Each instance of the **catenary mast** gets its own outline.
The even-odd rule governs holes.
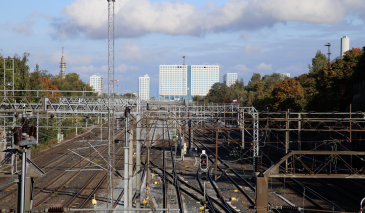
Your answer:
[[[114,4],[115,0],[107,0],[108,2],[108,143],[109,177],[109,183],[110,203],[112,206],[113,196],[113,189],[112,178],[111,169],[112,171],[111,164],[112,166],[111,159],[111,132],[113,125],[112,127],[111,106],[111,100],[112,88],[114,93]],[[108,208],[109,206],[109,201],[108,203]],[[110,78],[113,77],[113,79]]]

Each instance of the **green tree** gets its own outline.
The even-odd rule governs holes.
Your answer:
[[[226,100],[226,96],[228,95],[228,88],[226,84],[225,83],[221,83],[217,82],[218,83],[213,84],[206,97],[205,98],[205,102],[222,103]]]
[[[325,54],[323,54],[319,49],[316,53],[315,57],[312,60],[312,66],[308,64],[309,72],[309,73],[311,76],[315,76],[319,74],[324,68],[325,67],[327,66],[328,60]]]

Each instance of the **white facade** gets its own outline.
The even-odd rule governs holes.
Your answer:
[[[290,79],[290,73],[277,73],[281,76],[283,77],[281,78],[289,77]]]
[[[159,65],[159,94],[161,98],[168,99],[184,99],[191,100],[192,96],[198,95],[199,96],[206,96],[209,91],[211,87],[214,83],[219,82],[219,65]]]
[[[159,95],[162,96],[177,96],[181,97],[187,95],[187,84],[186,86],[187,78],[187,65],[160,65],[159,68]]]
[[[90,86],[92,86],[95,91],[98,92],[99,95],[102,95],[103,93],[103,77],[102,77],[98,75],[92,75],[90,78]]]
[[[227,86],[228,87],[232,86],[231,85],[235,84],[235,83],[237,80],[237,73],[226,73],[228,74],[224,74],[223,77],[223,81]]]
[[[149,100],[150,98],[150,77],[146,74],[145,76],[141,77],[139,77],[138,82],[138,96],[140,100]]]
[[[206,96],[211,88],[213,84],[219,82],[219,66],[217,65],[191,65],[191,96]]]
[[[341,57],[344,57],[346,50],[347,52],[350,48],[350,41],[349,37],[345,36],[344,35],[341,39]]]

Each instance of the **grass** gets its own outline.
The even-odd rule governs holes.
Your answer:
[[[55,192],[50,196],[53,197],[58,197],[58,193],[56,192]]]
[[[69,186],[69,184],[67,183],[64,185],[65,186],[63,187],[67,189]]]
[[[97,158],[96,159],[94,159],[93,163],[90,163],[90,166],[95,166],[95,164],[98,164],[101,160]],[[94,163],[96,163],[94,164]]]
[[[278,193],[281,193],[283,191],[283,187],[278,187],[278,189],[277,187],[275,191]]]

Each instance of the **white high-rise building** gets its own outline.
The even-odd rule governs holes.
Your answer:
[[[159,92],[160,98],[174,100],[182,100],[184,99],[191,100],[193,96],[206,96],[213,84],[219,82],[219,65],[159,65]]]
[[[289,77],[290,79],[290,73],[278,73],[282,78]]]
[[[150,77],[146,74],[145,76],[141,77],[139,77],[138,82],[138,96],[140,100],[149,100],[150,98]]]
[[[235,84],[235,83],[237,80],[237,73],[226,73],[228,74],[224,74],[223,77],[223,81],[227,86],[228,87],[232,86],[231,85]]]
[[[344,35],[341,39],[341,58],[344,57],[346,50],[347,52],[350,48],[350,41],[349,37],[345,36]]]
[[[98,95],[102,95],[103,93],[103,77],[98,75],[92,75],[90,78],[90,86],[92,86],[95,91],[98,92]]]

